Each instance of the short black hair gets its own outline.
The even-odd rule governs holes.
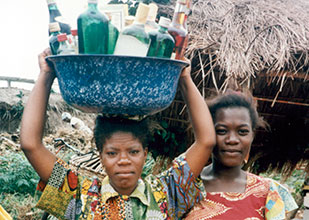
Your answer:
[[[140,120],[134,120],[119,116],[113,117],[109,117],[101,115],[98,115],[95,122],[94,134],[94,138],[97,150],[101,153],[104,145],[107,139],[111,138],[112,135],[117,132],[123,132],[130,133],[136,138],[140,141],[144,149],[148,146],[149,138],[150,140],[149,122],[147,118]]]
[[[225,108],[242,107],[246,108],[249,112],[250,120],[251,118],[252,129],[256,131],[256,128],[261,127],[265,128],[266,124],[266,122],[258,115],[256,102],[255,101],[252,96],[251,93],[247,92],[240,92],[231,90],[227,90],[225,93],[218,95],[214,98],[207,101],[208,106],[214,122],[216,121],[216,114],[220,109]]]

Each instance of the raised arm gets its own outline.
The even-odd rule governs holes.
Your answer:
[[[209,158],[216,141],[215,136],[215,131],[212,118],[207,105],[193,81],[190,74],[191,70],[191,65],[183,70],[179,80],[179,85],[185,102],[187,106],[190,119],[193,129],[195,138],[195,142],[191,146],[186,152],[186,159],[190,168],[193,173],[195,177],[198,177],[201,171],[207,162]],[[185,59],[186,62],[191,62],[187,59]]]
[[[43,181],[47,182],[48,179],[51,174],[56,158],[54,154],[53,154],[43,145],[42,140],[44,128],[45,121],[46,109],[52,84],[55,78],[55,75],[53,70],[48,64],[45,60],[46,56],[50,55],[50,51],[51,50],[47,49],[38,56],[40,69],[40,74],[30,95],[25,108],[23,114],[21,125],[21,131],[20,135],[21,141],[21,147],[29,161]]]

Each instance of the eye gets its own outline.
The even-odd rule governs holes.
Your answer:
[[[132,150],[131,149],[130,154],[135,155],[139,153],[141,151],[137,150]]]
[[[109,151],[105,153],[109,156],[116,156],[117,153],[113,151]]]
[[[218,128],[216,130],[216,134],[221,135],[227,134],[225,133],[227,132],[226,129]]]
[[[244,136],[248,134],[249,132],[249,130],[247,129],[241,129],[237,132],[241,135]]]

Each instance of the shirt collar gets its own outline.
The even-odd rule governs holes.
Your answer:
[[[146,186],[143,180],[141,179],[138,180],[138,184],[137,186],[133,192],[129,197],[134,197],[139,199],[144,205],[149,206],[150,204],[150,198],[149,191],[147,194]],[[109,177],[107,176],[103,179],[102,183],[101,192],[102,202],[105,203],[106,203],[107,200],[113,197],[119,196],[123,197],[125,196],[120,195],[110,184]]]

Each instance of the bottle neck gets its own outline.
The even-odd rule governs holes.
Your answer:
[[[88,9],[93,10],[97,10],[97,3],[88,3]]]
[[[186,26],[187,18],[190,11],[189,7],[188,9],[188,4],[183,4],[177,3],[175,9],[172,22],[175,26],[176,25]]]
[[[52,34],[50,35],[56,36],[62,33],[59,31],[55,31],[50,33]]]
[[[160,26],[158,31],[161,33],[167,33],[168,29],[168,28],[161,26]]]
[[[188,16],[184,13],[180,12],[178,13],[174,13],[173,19],[172,22],[173,25],[186,27],[187,19]]]
[[[140,21],[135,19],[133,23],[133,25],[138,25],[136,26],[144,27],[145,25],[145,23],[141,22]]]
[[[50,3],[52,4],[48,4],[48,8],[50,11],[53,10],[58,10],[58,8],[56,4],[57,3]]]

